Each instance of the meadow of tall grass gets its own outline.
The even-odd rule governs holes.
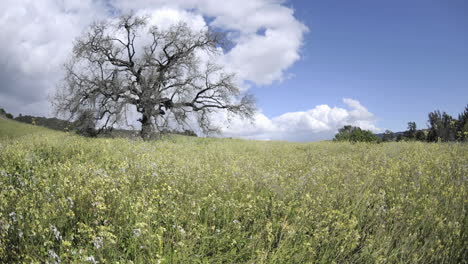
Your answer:
[[[305,144],[280,142],[266,142],[174,136],[152,142],[124,139],[91,139],[22,124],[1,119],[0,124],[0,263],[467,263],[468,251],[467,185],[468,181],[468,145],[455,143],[412,143],[358,144],[323,142]]]

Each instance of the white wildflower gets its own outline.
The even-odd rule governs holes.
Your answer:
[[[103,247],[103,241],[102,237],[97,236],[95,240],[93,240],[93,243],[96,249],[98,249],[102,247]]]
[[[93,262],[91,263],[96,264],[99,262],[95,260],[94,256],[87,256],[85,260],[89,262]]]
[[[135,237],[139,237],[141,234],[141,230],[138,228],[134,229],[133,228],[133,233]]]
[[[183,234],[187,233],[186,232],[183,227],[179,226],[178,227],[179,231]]]
[[[16,213],[15,212],[11,212],[9,215],[13,221],[14,222],[18,221],[16,219]]]
[[[54,250],[50,249],[49,248],[48,253],[49,257],[54,259],[55,260],[55,264],[56,264],[60,263],[60,259],[58,255]]]
[[[56,240],[60,241],[62,238],[61,234],[57,228],[53,225],[50,225],[51,232],[52,230],[54,234]]]
[[[71,208],[73,208],[74,204],[74,203],[71,197],[67,197],[66,199],[68,202]]]

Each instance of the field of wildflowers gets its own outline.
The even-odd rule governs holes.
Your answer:
[[[468,263],[468,192],[468,144],[395,143],[375,144],[356,144],[323,142],[306,144],[181,137],[169,137],[153,142],[124,139],[90,139],[0,119],[0,263]]]

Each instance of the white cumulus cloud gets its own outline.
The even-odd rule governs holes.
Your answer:
[[[50,0],[37,1],[33,0],[7,0],[2,2],[2,7],[0,11],[0,37],[3,41],[0,51],[0,105],[15,114],[22,113],[37,115],[48,115],[50,107],[48,97],[62,77],[61,66],[71,53],[73,41],[82,31],[85,27],[95,19],[105,17],[108,12],[105,3],[88,0],[72,0],[68,1]]]
[[[376,125],[376,117],[364,107],[359,101],[347,98],[343,98],[343,102],[347,105],[348,109],[337,107],[331,107],[327,105],[319,105],[307,111],[301,112],[290,112],[270,119],[261,113],[257,113],[252,123],[246,120],[238,119],[233,120],[230,125],[226,126],[223,130],[223,136],[251,139],[268,140],[310,141],[332,139],[337,130],[345,125],[359,126],[363,129],[379,132],[382,131]]]

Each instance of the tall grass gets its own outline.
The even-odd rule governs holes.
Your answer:
[[[467,192],[468,146],[461,144],[392,143],[384,144],[354,144],[325,142],[309,144],[173,137],[150,143],[123,139],[88,139],[68,134],[23,126],[24,130],[33,129],[21,136],[11,135],[0,140],[0,262],[5,263],[223,263],[465,263],[468,258],[467,211],[468,197]],[[11,124],[0,120],[0,132],[4,133]]]

